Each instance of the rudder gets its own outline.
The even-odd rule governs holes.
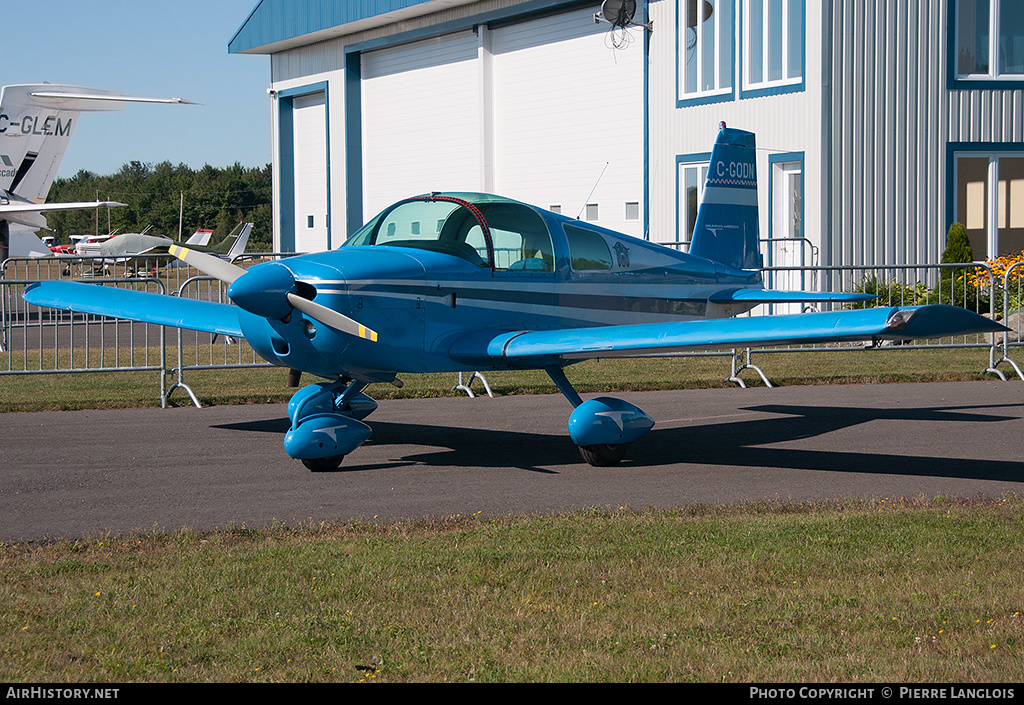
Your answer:
[[[760,269],[762,265],[759,242],[755,138],[754,133],[722,126],[713,149],[689,253],[739,269]]]

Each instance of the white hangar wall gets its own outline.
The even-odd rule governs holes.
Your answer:
[[[648,87],[649,123],[650,240],[676,244],[685,249],[689,241],[688,223],[693,224],[692,202],[687,204],[687,174],[693,165],[707,164],[721,121],[732,127],[756,133],[760,238],[779,240],[775,245],[762,244],[765,265],[783,266],[813,264],[812,249],[820,247],[823,233],[821,208],[822,154],[821,71],[815,47],[820,45],[821,14],[819,2],[808,2],[805,11],[805,56],[798,86],[766,91],[745,89],[740,79],[743,62],[739,15],[741,3],[728,2],[732,51],[724,56],[725,68],[719,68],[718,80],[725,85],[719,94],[692,98],[685,93],[686,25],[680,11],[687,0],[655,0],[648,6],[654,30],[651,35]],[[798,173],[798,192],[790,197],[784,187],[782,168]],[[720,2],[713,2],[712,18],[718,15]]]
[[[926,0],[920,3],[850,0],[709,0],[712,23],[729,29],[716,43],[716,85],[691,92],[690,34],[680,11],[694,0],[649,0],[639,3],[638,19],[653,21],[653,32],[631,27],[625,49],[612,49],[607,25],[592,22],[600,3],[527,0],[457,0],[411,4],[398,20],[385,15],[331,29],[332,38],[301,45],[303,36],[247,49],[271,54],[277,187],[275,245],[283,248],[337,246],[351,230],[387,203],[411,193],[442,189],[490,190],[582,217],[597,217],[600,224],[667,244],[685,243],[691,217],[688,184],[708,158],[720,122],[757,133],[761,233],[767,265],[811,264],[816,251],[821,265],[927,263],[939,260],[949,223],[966,219],[977,259],[1024,244],[1024,68],[1015,65],[1006,76],[959,76],[953,67],[955,18],[1009,0]],[[799,19],[799,31],[760,20],[765,48],[786,36],[786,50],[799,47],[798,73],[772,81],[752,78],[754,8],[778,9]],[[316,158],[317,143],[326,145],[326,163]]]
[[[478,36],[470,30],[362,54],[362,100],[363,212],[367,217],[400,199],[430,191],[481,190],[481,141],[482,137],[481,82],[478,65]]]
[[[643,42],[616,49],[608,44],[608,25],[593,22],[598,5],[583,2],[557,12],[514,14],[516,3],[491,1],[462,6],[389,27],[381,27],[272,54],[272,88],[277,98],[274,123],[275,171],[279,200],[275,248],[307,250],[338,246],[356,226],[395,200],[427,191],[453,190],[494,192],[593,221],[610,228],[642,236],[644,211]],[[324,117],[319,138],[307,133],[317,125],[296,108],[322,101]],[[327,146],[328,163],[322,177],[311,153],[318,140]],[[324,203],[327,213],[305,212]]]

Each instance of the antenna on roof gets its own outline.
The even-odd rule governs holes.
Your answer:
[[[584,202],[584,204],[576,218],[578,221],[589,203],[592,196],[603,177],[605,172],[608,168],[609,162],[606,162],[596,182]]]

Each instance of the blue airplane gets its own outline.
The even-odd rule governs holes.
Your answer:
[[[230,305],[64,281],[43,282],[26,288],[23,298],[31,304],[242,337],[268,362],[326,379],[298,390],[287,405],[291,426],[284,439],[285,452],[315,471],[333,470],[371,435],[363,420],[378,406],[363,390],[373,382],[401,386],[399,374],[543,368],[573,407],[567,430],[586,461],[595,466],[617,465],[628,447],[651,429],[655,421],[635,405],[609,396],[583,400],[566,378],[564,367],[585,359],[687,350],[817,342],[903,340],[1002,330],[1002,325],[958,307],[873,308],[790,315],[735,317],[759,304],[864,301],[869,295],[765,290],[760,270],[754,134],[722,126],[714,147],[690,250],[684,253],[499,196],[462,193],[431,193],[396,202],[365,224],[338,249],[242,268],[208,254],[173,245],[170,252],[208,275],[229,283]]]

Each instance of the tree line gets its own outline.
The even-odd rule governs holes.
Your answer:
[[[148,227],[148,234],[165,235],[176,240],[180,231],[184,240],[198,228],[214,229],[211,243],[219,240],[241,221],[254,223],[247,251],[268,251],[272,249],[272,172],[269,164],[261,168],[247,168],[237,163],[224,169],[206,165],[197,171],[183,164],[177,166],[164,162],[154,165],[133,161],[124,165],[115,175],[101,176],[82,169],[73,178],[55,178],[48,195],[49,203],[102,200],[117,201],[128,205],[107,210],[61,211],[46,213],[47,222],[60,242],[68,243],[70,235],[141,232]]]

